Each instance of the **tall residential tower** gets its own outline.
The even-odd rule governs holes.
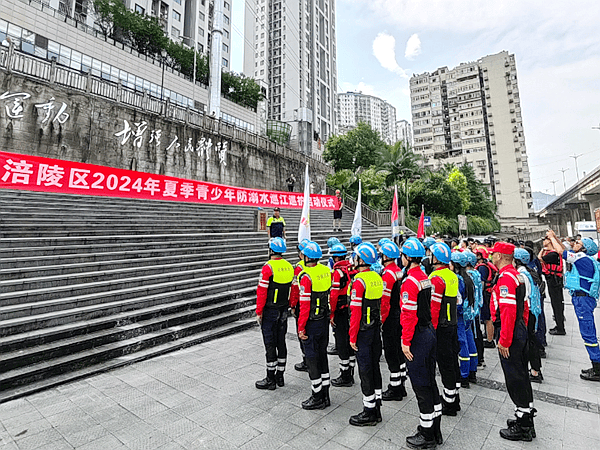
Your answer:
[[[292,127],[292,144],[305,153],[322,153],[325,141],[335,132],[335,100],[337,81],[335,21],[335,0],[300,0],[293,2],[278,0],[246,0],[244,34],[245,38],[244,59],[244,74],[261,81],[267,86],[268,110],[268,119],[289,123]]]
[[[503,223],[517,223],[531,214],[533,204],[522,119],[515,56],[504,51],[497,54],[484,57],[474,62],[464,63],[452,69],[443,66],[434,72],[414,75],[410,80],[414,141],[414,151],[425,158],[426,166],[434,169],[445,163],[467,163],[473,167],[477,177],[489,186],[492,195],[498,206],[498,214]]]
[[[337,95],[338,120],[338,126],[342,129],[350,129],[356,127],[360,121],[368,124],[379,133],[381,137],[386,143],[391,145],[396,142],[396,109],[386,101],[370,95],[365,95],[359,92],[346,92]]]

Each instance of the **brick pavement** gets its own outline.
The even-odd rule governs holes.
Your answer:
[[[375,427],[355,428],[348,425],[348,417],[363,408],[359,386],[331,389],[332,406],[323,411],[303,411],[299,405],[311,392],[306,374],[295,372],[291,366],[300,359],[297,340],[291,337],[288,343],[289,357],[286,386],[275,391],[258,391],[253,383],[264,376],[264,351],[258,329],[248,331],[78,381],[0,405],[0,450],[53,450],[70,449],[93,450],[148,449],[154,450],[209,449],[389,449],[403,448],[406,436],[413,433],[418,423],[418,411],[415,398],[409,386],[409,397],[401,402],[385,402],[382,408],[383,422]],[[543,360],[544,385],[533,385],[536,391],[538,415],[536,422],[537,438],[531,443],[513,443],[500,439],[498,431],[513,412],[513,406],[502,386],[503,378],[495,350],[486,353],[487,367],[478,373],[484,385],[461,390],[462,410],[457,417],[443,417],[444,449],[558,449],[600,449],[600,415],[598,411],[600,385],[579,380],[579,369],[590,366],[571,305],[566,308],[568,336],[564,337],[549,337],[548,359]],[[337,375],[337,357],[329,357],[332,377]],[[382,360],[384,384],[389,374]]]

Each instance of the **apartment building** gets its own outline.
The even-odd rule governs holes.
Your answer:
[[[411,101],[414,139],[414,151],[424,157],[427,167],[434,169],[446,163],[467,163],[473,167],[478,178],[489,186],[491,194],[498,204],[498,214],[501,219],[525,219],[533,212],[533,206],[517,76],[515,56],[504,51],[497,54],[486,56],[474,62],[463,63],[452,69],[442,67],[433,72],[415,75],[410,79]]]
[[[337,83],[335,15],[335,0],[300,0],[293,2],[278,0],[246,0],[244,34],[245,38],[244,57],[244,74],[263,82],[267,87],[268,119],[289,123],[292,127],[292,144],[301,152],[320,155],[329,136],[335,133],[335,99]]]
[[[396,137],[396,109],[386,101],[374,96],[362,94],[361,92],[348,92],[337,94],[338,122],[338,126],[346,129],[355,127],[361,122],[367,123],[380,134],[381,138],[387,143],[391,145],[397,141]]]
[[[410,122],[403,119],[396,122],[396,142],[403,141],[408,142],[412,147],[413,143],[413,137],[412,126]]]

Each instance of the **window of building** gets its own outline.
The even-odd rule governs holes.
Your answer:
[[[228,67],[228,60],[224,58],[222,60],[222,64],[224,67]]]
[[[223,43],[222,46],[224,52],[227,53],[228,53],[229,48],[228,45]]]
[[[141,14],[145,14],[145,8],[144,8],[137,4],[135,4],[135,12]]]
[[[172,26],[171,33],[171,35],[175,38],[179,38],[180,34],[180,30],[175,27]]]
[[[174,0],[175,2],[176,3],[180,5],[181,5],[181,0]]]
[[[230,24],[230,20],[228,16],[226,15],[224,15],[224,23],[228,25]]]
[[[198,31],[199,36],[204,36],[204,29],[200,27],[199,26]]]
[[[178,12],[174,10],[173,11],[173,19],[177,21],[181,21],[181,14]]]
[[[201,21],[205,21],[205,14],[202,12],[200,12],[199,15],[199,17]]]
[[[228,2],[224,2],[224,6],[225,10],[230,10],[230,4]]]
[[[227,39],[231,38],[230,37],[230,33],[226,30],[224,30],[224,34]]]

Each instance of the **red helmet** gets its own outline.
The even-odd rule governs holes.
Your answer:
[[[481,254],[482,258],[486,259],[489,257],[489,253],[486,247],[482,246],[477,246],[474,252],[476,254]]]

